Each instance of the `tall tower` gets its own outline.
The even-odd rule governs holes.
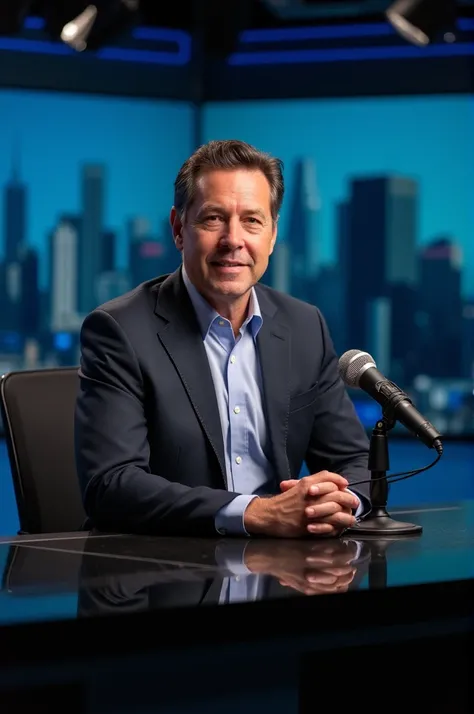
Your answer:
[[[318,268],[319,236],[318,231],[318,222],[320,207],[320,197],[317,183],[316,168],[313,160],[309,158],[299,159],[296,164],[287,234],[287,238],[291,253],[291,294],[304,299],[308,297],[308,287],[315,279]]]
[[[463,304],[461,292],[462,256],[460,249],[450,237],[443,237],[434,241],[423,249],[420,260],[421,266],[420,299],[422,322],[418,332],[421,358],[429,375],[441,378],[454,378],[463,374]]]
[[[129,271],[132,287],[136,287],[139,284],[155,277],[160,274],[160,262],[165,250],[163,243],[152,237],[149,221],[145,218],[141,217],[134,217],[128,223],[129,259]]]
[[[78,255],[79,259],[79,280],[78,287],[79,309],[80,313],[85,314],[95,308],[98,304],[96,289],[102,266],[103,254],[102,244],[103,232],[104,177],[104,166],[88,164],[83,167],[82,176],[82,229],[80,234]]]
[[[366,349],[375,342],[373,333],[376,323],[380,327],[380,320],[391,320],[387,333],[390,337],[391,359],[402,369],[402,363],[406,366],[412,359],[408,352],[415,354],[415,324],[417,269],[416,249],[418,217],[418,184],[410,178],[391,176],[354,179],[351,185],[348,228],[346,239],[346,249],[347,291],[346,295],[347,325],[350,343],[357,348]],[[394,378],[406,378],[405,373],[397,373]]]
[[[77,310],[77,253],[78,233],[77,226],[66,218],[62,218],[51,237],[51,332],[71,331],[75,329],[78,321]]]
[[[20,175],[19,154],[14,152],[12,158],[12,163],[11,176],[4,189],[4,234],[5,264],[16,262],[19,257],[20,248],[26,242],[26,208],[27,190],[25,185],[21,180]]]

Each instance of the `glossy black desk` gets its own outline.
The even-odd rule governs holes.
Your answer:
[[[474,711],[469,679],[474,659],[474,502],[390,511],[400,519],[422,524],[422,535],[389,540],[346,537],[336,540],[277,541],[258,539],[189,540],[94,533],[57,534],[0,539],[0,561],[4,570],[0,595],[0,701],[4,712],[122,712],[263,712],[315,712],[324,707],[339,712],[421,711],[431,709],[434,713]]]

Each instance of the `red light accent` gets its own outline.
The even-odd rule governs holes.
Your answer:
[[[148,241],[141,244],[139,251],[140,257],[145,258],[157,258],[163,255],[164,251],[164,246],[160,243],[156,241]]]

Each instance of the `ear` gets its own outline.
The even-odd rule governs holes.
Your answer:
[[[170,212],[170,226],[171,224],[173,238],[176,248],[181,252],[183,248],[182,229],[183,228],[181,219],[175,207],[173,206]]]
[[[272,235],[269,254],[271,255],[273,252],[277,237],[278,229],[278,218],[274,223],[272,234]]]

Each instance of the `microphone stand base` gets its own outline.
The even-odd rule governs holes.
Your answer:
[[[419,534],[423,530],[421,525],[394,520],[388,513],[384,507],[373,508],[359,523],[344,532],[355,535],[390,536],[410,536]]]

